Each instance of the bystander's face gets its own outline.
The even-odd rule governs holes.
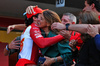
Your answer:
[[[86,2],[88,1],[85,1],[85,8],[84,6],[83,11],[91,11],[92,9],[92,5],[90,5]]]
[[[72,24],[70,21],[70,20],[69,16],[63,15],[61,20],[63,24]]]

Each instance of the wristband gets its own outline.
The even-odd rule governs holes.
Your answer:
[[[9,52],[10,48],[9,50],[8,45],[6,45],[6,50],[8,50]]]
[[[66,29],[67,31],[70,24],[66,24]]]
[[[57,58],[55,56],[54,61],[57,62]]]

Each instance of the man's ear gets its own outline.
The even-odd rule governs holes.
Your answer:
[[[96,8],[95,7],[95,4],[94,3],[91,5],[92,9]]]
[[[33,17],[34,22],[36,20],[38,19],[35,17]]]

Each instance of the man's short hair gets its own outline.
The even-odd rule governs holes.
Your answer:
[[[28,26],[32,24],[34,20],[33,21],[33,17],[38,18],[38,15],[40,14],[35,14],[37,15],[33,15],[31,18],[27,18],[27,15],[25,15],[25,22],[26,26]]]
[[[100,12],[100,0],[84,0],[87,1],[88,4],[91,5],[94,3],[95,5],[96,10],[99,12]]]
[[[69,16],[69,20],[72,22],[75,22],[75,25],[77,21],[76,16],[71,13],[64,13],[63,15]]]

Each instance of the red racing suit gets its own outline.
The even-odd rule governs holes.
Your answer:
[[[64,39],[64,37],[60,35],[54,36],[56,37],[45,38],[41,35],[41,31],[40,30],[35,23],[33,23],[29,26],[28,26],[21,36],[21,41],[20,48],[19,59],[21,59],[17,62],[16,66],[25,66],[25,64],[30,64],[28,63],[36,65],[38,60],[39,52],[39,48],[44,48],[52,45],[55,44],[63,39]]]

